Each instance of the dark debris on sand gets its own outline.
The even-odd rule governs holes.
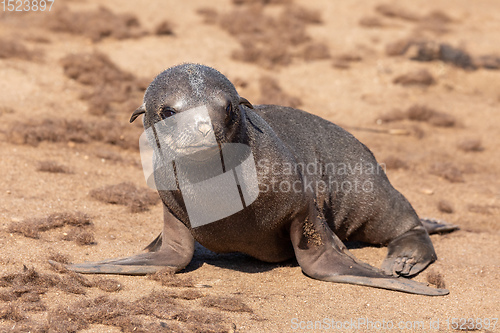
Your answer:
[[[100,6],[97,10],[87,11],[81,11],[73,12],[66,6],[62,6],[54,10],[54,14],[44,20],[44,27],[48,27],[51,31],[69,33],[75,35],[82,35],[87,37],[96,42],[108,37],[117,39],[136,38],[141,37],[147,34],[140,26],[140,24],[136,16],[128,13],[124,14],[116,14],[107,8]]]
[[[63,212],[50,214],[48,217],[42,218],[29,218],[19,222],[14,222],[9,225],[8,231],[12,233],[20,233],[27,237],[38,239],[40,236],[40,232],[62,227],[66,225],[76,227],[83,227],[91,225],[91,219],[86,213],[78,212]]]
[[[21,320],[27,319],[26,318],[19,306],[12,304],[8,304],[8,305],[0,307],[0,319],[4,319],[9,320],[16,322],[23,321]]]
[[[108,113],[112,111],[120,112],[124,109],[131,113],[139,104],[140,106],[143,93],[147,86],[146,80],[141,80],[137,78],[132,74],[119,68],[107,55],[99,52],[81,53],[67,55],[60,60],[66,76],[86,86],[86,88],[79,98],[88,102],[90,114],[99,115]]]
[[[454,211],[452,204],[448,201],[444,200],[440,200],[438,203],[437,207],[440,212],[448,214],[452,214]]]
[[[48,118],[39,120],[37,119],[24,122],[15,122],[10,128],[7,133],[7,140],[12,143],[19,144],[26,144],[36,146],[41,142],[66,142],[83,143],[100,142],[116,146],[125,149],[139,149],[138,140],[140,133],[138,129],[128,124],[120,124],[119,122],[108,120],[103,120],[96,122],[79,120],[55,119]]]
[[[67,174],[71,173],[70,169],[67,167],[63,165],[51,160],[46,160],[44,161],[40,161],[38,164],[37,171],[43,172],[54,173],[60,173]]]
[[[268,76],[264,76],[259,79],[260,89],[260,97],[259,104],[270,104],[286,106],[291,107],[296,107],[301,106],[302,102],[300,98],[292,96],[283,91],[279,84],[277,80]]]
[[[328,47],[326,44],[319,42],[310,42],[306,44],[305,44],[301,55],[304,60],[309,62],[311,61],[322,60],[331,58],[330,52]]]
[[[99,278],[94,281],[95,286],[104,291],[109,292],[116,292],[122,290],[123,286],[122,286],[121,282],[117,281],[118,280],[110,279]]]
[[[75,243],[82,246],[85,245],[91,245],[96,244],[95,237],[93,232],[88,230],[83,230],[75,228],[74,228],[69,231],[63,235],[62,239],[68,241],[72,241],[77,242]]]
[[[206,23],[212,24],[216,23],[239,41],[241,49],[233,52],[232,57],[236,60],[253,63],[266,68],[272,68],[289,65],[294,57],[299,57],[309,61],[324,59],[329,57],[328,47],[324,44],[314,40],[306,31],[307,25],[322,23],[320,11],[311,10],[295,4],[289,4],[281,7],[280,15],[274,16],[264,13],[264,7],[268,4],[283,4],[283,1],[260,1],[237,1],[238,7],[226,13],[220,13],[212,8],[201,8],[196,12],[204,17]]]
[[[10,302],[19,306],[20,310],[35,311],[46,311],[47,307],[42,301],[40,295],[46,294],[52,287],[70,294],[86,295],[86,288],[91,288],[96,287],[106,292],[115,292],[122,289],[122,284],[116,280],[100,278],[93,281],[88,279],[82,275],[71,271],[66,271],[68,274],[61,275],[42,273],[34,269],[24,266],[23,271],[19,273],[8,274],[0,277],[0,286],[3,287],[0,291],[0,302]]]
[[[40,50],[33,51],[29,49],[22,43],[16,40],[10,39],[0,38],[0,59],[15,58],[25,60],[33,60],[41,58],[44,53]]]
[[[382,115],[378,119],[382,122],[386,122],[384,123],[406,120],[405,119],[413,121],[425,122],[437,127],[454,127],[456,123],[455,117],[449,114],[443,112],[437,111],[434,109],[425,105],[418,104],[414,104],[405,111],[400,110],[396,109]]]
[[[349,69],[352,63],[358,62],[362,61],[362,57],[359,55],[355,53],[344,53],[333,57],[334,59],[332,65],[334,68],[341,69]]]
[[[157,35],[174,35],[174,31],[173,27],[171,23],[167,21],[162,21],[155,27],[154,32]]]
[[[52,253],[51,253],[48,259],[62,264],[67,264],[69,263],[69,259],[66,255],[56,252]]]
[[[382,160],[384,166],[388,169],[395,169],[393,170],[402,169],[408,169],[409,167],[408,163],[396,156],[392,155],[389,156]]]
[[[443,127],[451,127],[455,126],[456,122],[454,117],[448,114],[441,112],[435,110],[431,108],[424,105],[416,104],[410,107],[407,111],[407,116],[409,120],[427,122],[434,126]]]
[[[228,323],[221,313],[213,310],[215,308],[234,312],[253,313],[252,309],[238,298],[205,296],[201,292],[191,289],[184,289],[153,291],[148,295],[141,297],[134,301],[127,301],[102,295],[67,304],[50,307],[43,303],[40,296],[53,289],[57,289],[69,293],[82,295],[86,294],[86,288],[96,287],[106,292],[116,292],[122,290],[122,284],[117,280],[98,278],[91,280],[80,274],[72,272],[60,275],[41,273],[32,268],[25,267],[21,273],[8,274],[0,277],[0,319],[15,322],[20,331],[45,332],[73,332],[89,328],[93,323],[117,327],[126,332],[148,332],[152,331],[167,332],[234,332],[236,328],[234,324]],[[45,320],[41,322],[34,321],[27,314],[34,312],[46,312]],[[194,304],[202,305],[201,309],[193,308]],[[165,276],[171,273],[165,272]]]
[[[433,76],[428,70],[424,69],[419,70],[400,75],[393,79],[393,83],[398,84],[405,86],[428,86],[436,84],[436,80]]]
[[[419,20],[420,16],[416,14],[409,11],[403,7],[390,4],[380,4],[375,7],[375,11],[380,14],[387,17],[392,18],[396,18],[408,21],[412,21],[414,22]]]
[[[492,209],[497,209],[500,207],[493,205],[488,205],[474,204],[470,204],[467,206],[467,210],[470,212],[471,212],[484,215],[493,215]]]
[[[160,200],[157,192],[149,189],[137,188],[132,182],[124,182],[114,185],[105,186],[91,191],[89,195],[93,198],[106,203],[124,205],[129,207],[131,212],[135,213],[148,210],[150,206],[157,204]]]
[[[51,288],[55,288],[69,293],[78,294],[85,294],[85,287],[90,287],[94,285],[78,273],[71,272],[70,274],[62,276],[54,274],[41,273],[32,268],[24,266],[23,271],[19,273],[8,274],[0,277],[0,286],[7,288],[3,293],[0,299],[5,301],[7,299],[33,303],[40,302],[40,297],[37,295],[45,294]],[[42,312],[45,308],[42,303],[38,303]]]
[[[226,311],[239,312],[246,312],[253,313],[253,310],[247,306],[244,302],[237,298],[233,297],[207,297],[201,300],[204,306],[211,307],[219,308]]]
[[[60,307],[50,311],[48,315],[49,326],[57,331],[66,332],[88,328],[92,324],[100,324],[118,327],[125,332],[170,332],[174,331],[183,332],[229,332],[229,326],[220,314],[202,310],[192,310],[186,303],[181,304],[172,299],[168,293],[154,291],[150,294],[132,302],[127,302],[105,296],[100,296],[92,299],[77,302],[68,306]],[[143,316],[147,316],[149,320],[145,320]],[[152,316],[157,320],[151,320]]]
[[[194,287],[194,283],[191,278],[186,278],[182,277],[175,273],[175,271],[170,268],[165,268],[155,273],[148,275],[149,278],[162,284],[162,286],[177,287]]]
[[[409,37],[389,43],[386,47],[386,53],[390,56],[396,56],[408,54],[412,60],[425,62],[439,60],[467,70],[475,70],[479,68],[494,69],[500,69],[500,57],[492,55],[482,55],[474,58],[465,50],[461,48],[453,46],[448,43],[421,37]],[[375,7],[375,12],[387,18],[404,20],[416,24],[414,28],[414,35],[421,36],[423,31],[429,31],[439,35],[446,34],[450,29],[449,25],[457,21],[444,12],[435,10],[423,16],[410,12],[403,7],[391,4],[382,4]],[[387,25],[377,17],[373,17],[368,20],[360,21],[360,25],[368,27],[383,27]]]
[[[375,13],[380,16],[368,16],[363,18],[358,22],[361,26],[369,28],[381,28],[398,26],[398,23],[394,23],[394,20],[406,21],[407,23],[414,24],[414,30],[416,34],[420,34],[424,31],[428,31],[438,35],[447,34],[450,30],[450,24],[451,24],[457,21],[444,12],[438,10],[434,10],[425,15],[421,15],[413,12],[402,6],[391,4],[381,4],[374,7]]]
[[[457,145],[458,148],[463,151],[468,152],[480,152],[484,150],[484,148],[480,139],[467,139],[460,141]]]
[[[440,273],[435,271],[436,270],[431,269],[427,274],[427,282],[435,286],[436,286],[436,288],[442,289],[446,288],[446,285],[444,280],[444,276]]]
[[[475,70],[479,68],[494,70],[500,69],[500,57],[495,55],[482,55],[474,57],[465,50],[461,48],[455,47],[447,43],[430,40],[410,38],[406,38],[390,43],[386,47],[386,53],[390,56],[396,56],[408,54],[411,60],[427,62],[439,60],[444,62],[466,70]]]
[[[452,183],[461,183],[465,181],[463,175],[462,171],[456,167],[456,166],[449,162],[436,162],[431,165],[429,171],[430,173],[439,177],[443,178]]]

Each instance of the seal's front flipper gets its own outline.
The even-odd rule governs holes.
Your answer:
[[[80,273],[136,275],[143,275],[156,272],[164,268],[169,267],[176,271],[180,271],[188,265],[192,258],[194,251],[194,240],[188,228],[171,214],[164,205],[164,226],[162,235],[157,238],[145,249],[153,252],[139,254],[131,257],[106,260],[95,262],[90,262],[79,264],[68,265],[67,269]]]
[[[151,253],[146,253],[119,259],[113,259],[94,262],[88,262],[80,264],[75,264],[67,265],[66,268],[79,273],[94,274],[109,274],[132,275],[144,275],[156,272],[167,267],[172,267],[173,270],[178,271],[184,267],[180,267],[171,265],[159,265],[164,257],[164,255],[157,252],[153,252]]]
[[[429,287],[425,284],[402,278],[387,276],[380,270],[367,264],[359,262],[347,249],[337,236],[329,229],[325,222],[321,221],[316,214],[309,214],[307,220],[296,218],[291,224],[290,235],[297,260],[305,274],[313,278],[325,281],[361,285],[416,294],[432,296],[446,295],[450,292],[445,289],[437,289]]]
[[[460,229],[459,226],[451,224],[441,220],[428,218],[421,218],[420,220],[424,227],[428,233],[429,234],[438,234],[451,232]]]

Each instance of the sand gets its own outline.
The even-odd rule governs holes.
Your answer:
[[[459,329],[498,333],[500,264],[500,156],[497,151],[500,146],[500,58],[500,2],[493,0],[437,0],[425,3],[410,1],[302,1],[156,1],[152,2],[77,0],[54,3],[50,12],[0,12],[0,258],[0,331],[117,332],[121,331],[210,332],[416,331],[421,332],[453,332]],[[216,67],[233,81],[241,95],[253,103],[274,103],[293,105],[343,126],[369,147],[381,163],[386,163],[388,176],[393,185],[408,198],[420,216],[438,218],[460,226],[459,232],[431,237],[439,259],[414,280],[447,286],[451,293],[443,297],[426,297],[358,286],[327,283],[307,278],[294,260],[278,264],[263,263],[240,254],[216,254],[197,246],[194,261],[179,275],[163,272],[152,277],[126,276],[83,276],[66,272],[61,264],[49,265],[48,260],[73,263],[137,254],[159,234],[162,226],[162,208],[144,182],[137,141],[142,131],[140,121],[128,124],[131,113],[140,105],[146,85],[163,69],[184,62],[197,62]],[[351,251],[361,260],[380,267],[387,248],[351,245]]]

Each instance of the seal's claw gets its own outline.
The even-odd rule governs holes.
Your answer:
[[[394,270],[396,276],[400,274],[402,273],[400,272],[404,269],[405,265],[406,259],[405,257],[401,258],[396,258],[395,262],[394,260],[393,272]]]
[[[403,276],[407,277],[416,275],[437,259],[434,249],[427,232],[422,226],[415,228],[392,240],[388,245],[388,254],[381,267],[385,274],[396,276]]]
[[[406,257],[387,258],[385,259],[381,268],[384,273],[388,275],[391,275],[396,277],[401,276],[411,276],[415,275],[425,268],[429,263],[419,263],[415,258],[411,257],[410,258],[405,256]]]
[[[396,277],[400,276],[409,277],[413,276],[419,273],[427,267],[432,261],[428,259],[419,261],[415,258],[411,257],[387,257],[384,261],[381,267],[382,271],[386,274]]]
[[[406,258],[403,269],[399,272],[399,274],[405,276],[410,275],[411,271],[416,263],[416,260],[413,258]]]

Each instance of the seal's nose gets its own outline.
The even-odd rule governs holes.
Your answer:
[[[202,136],[207,136],[210,132],[212,130],[212,126],[210,124],[206,123],[202,123],[198,125],[198,131],[202,133],[204,135]]]

